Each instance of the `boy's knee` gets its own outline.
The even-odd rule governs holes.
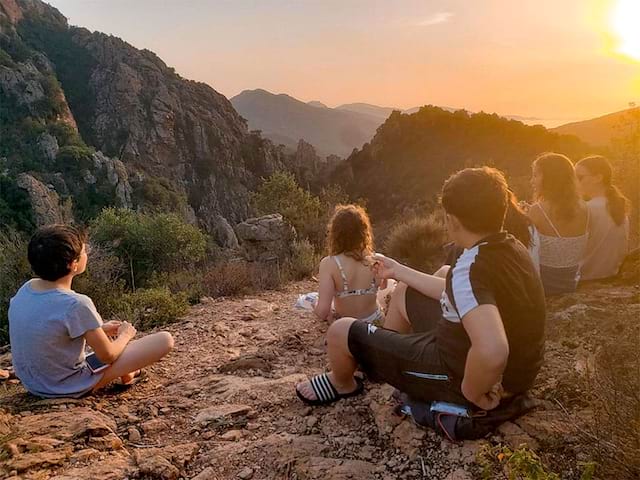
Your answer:
[[[164,332],[159,332],[157,333],[160,342],[163,347],[163,348],[168,354],[174,347],[174,341],[173,337],[169,332],[163,331]]]
[[[338,342],[343,340],[347,337],[351,324],[356,321],[356,318],[344,317],[333,322],[329,328],[327,332],[327,343],[331,343]]]
[[[396,302],[405,298],[405,297],[408,286],[404,283],[402,282],[398,282],[393,291],[391,296],[393,301],[395,298]]]

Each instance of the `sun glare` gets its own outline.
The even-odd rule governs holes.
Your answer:
[[[640,0],[618,0],[613,9],[611,17],[611,25],[618,41],[616,51],[621,54],[640,61]]]

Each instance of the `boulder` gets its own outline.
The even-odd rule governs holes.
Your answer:
[[[201,410],[197,415],[195,421],[204,424],[212,422],[217,422],[230,419],[236,417],[247,414],[251,410],[251,406],[243,405],[227,404],[229,405],[219,405]]]
[[[236,234],[226,218],[220,215],[215,215],[212,224],[211,232],[219,244],[224,248],[233,249],[238,248],[239,244]]]
[[[259,217],[251,218],[237,225],[235,229],[236,233],[241,245],[243,254],[248,261],[267,261],[282,260],[290,256],[292,242],[295,238],[296,234],[292,226],[285,222],[281,214],[272,214]]]
[[[29,197],[32,207],[36,223],[39,226],[57,223],[66,223],[72,221],[72,214],[69,208],[61,204],[60,199],[56,191],[50,188],[32,176],[26,173],[23,173],[17,176],[17,183],[18,187],[26,191]]]
[[[59,146],[56,138],[48,133],[44,133],[39,136],[37,143],[39,147],[45,158],[49,161],[54,161],[59,150]]]

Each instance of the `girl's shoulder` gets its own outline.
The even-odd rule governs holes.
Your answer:
[[[532,223],[534,225],[538,224],[544,217],[543,205],[539,202],[534,202],[536,203],[531,204],[527,210],[526,214],[529,219]]]

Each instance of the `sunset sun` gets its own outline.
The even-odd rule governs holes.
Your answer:
[[[640,61],[640,2],[637,0],[618,0],[613,9],[611,19],[611,25],[613,29],[613,33],[617,36],[618,42],[616,50],[619,53]]]

